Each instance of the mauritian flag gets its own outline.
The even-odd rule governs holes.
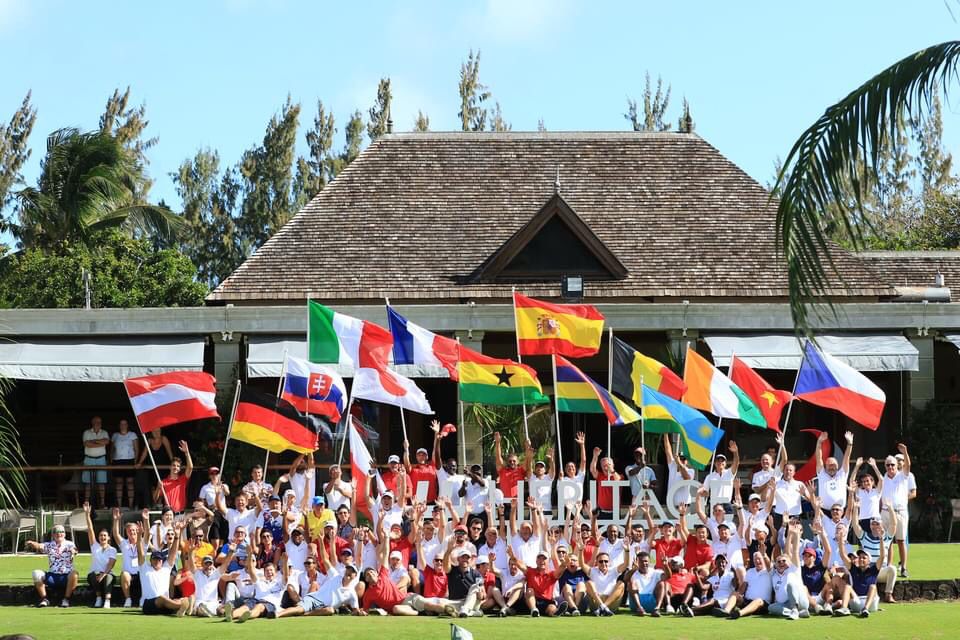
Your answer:
[[[657,433],[679,432],[682,436],[683,447],[689,461],[700,470],[709,466],[712,455],[723,436],[723,430],[716,427],[701,413],[695,409],[643,385],[642,390],[642,408],[645,430]]]
[[[399,364],[440,366],[446,369],[452,380],[457,381],[457,340],[438,335],[406,319],[388,305],[387,312],[390,331],[394,338],[393,348],[394,364]]]
[[[641,353],[615,336],[612,341],[613,357],[613,391],[630,400],[639,408],[641,401],[641,383],[672,398],[680,400],[687,387],[680,377],[660,362]]]
[[[555,388],[558,409],[562,412],[581,413],[605,413],[609,425],[618,426],[639,421],[641,416],[626,404],[615,397],[562,356],[556,356],[556,366],[557,376]]]
[[[763,414],[754,402],[739,387],[701,356],[688,347],[684,375],[684,381],[688,388],[682,398],[683,402],[695,408],[710,412],[717,416],[724,418],[739,419],[757,427],[766,428],[767,424]]]
[[[792,401],[793,395],[788,391],[775,389],[741,359],[733,355],[728,373],[731,380],[735,385],[739,386],[758,407],[766,420],[767,427],[772,430],[780,432],[779,424],[783,409]]]
[[[292,404],[300,413],[327,416],[333,424],[339,423],[342,413],[345,409],[347,394],[343,379],[331,368],[315,364],[287,355],[284,385],[281,397]]]
[[[520,355],[546,355],[555,354],[576,358],[587,357],[597,353],[602,339],[604,318],[593,306],[557,304],[542,301],[527,297],[518,293],[514,293],[514,302],[516,329]]]
[[[837,410],[865,427],[875,430],[879,425],[885,403],[885,393],[865,376],[836,358],[821,351],[808,341],[805,346],[803,359],[798,376],[795,392],[796,397],[816,405]]]
[[[458,365],[460,397],[463,402],[498,405],[542,404],[551,401],[543,393],[536,372],[528,366],[505,359],[491,358],[460,344]]]
[[[393,339],[389,331],[373,323],[339,313],[314,301],[308,301],[309,323],[307,335],[308,341],[308,361],[318,363],[335,363],[359,368],[368,367],[385,370],[388,364],[390,351],[393,344]]]

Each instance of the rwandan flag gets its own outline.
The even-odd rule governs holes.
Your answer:
[[[683,447],[689,461],[699,469],[704,469],[709,465],[712,455],[723,436],[723,431],[714,426],[704,415],[695,409],[643,385],[642,393],[644,424],[646,430],[658,433],[678,432],[682,435]]]
[[[555,356],[557,376],[555,387],[558,410],[562,412],[581,413],[600,413],[605,414],[610,425],[619,426],[639,421],[641,416],[623,402],[613,396],[605,389],[586,375],[570,362],[561,356]]]

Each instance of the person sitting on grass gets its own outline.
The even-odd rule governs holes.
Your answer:
[[[140,578],[139,574],[140,566],[138,559],[138,542],[143,533],[139,524],[135,522],[129,522],[124,526],[126,538],[121,536],[120,531],[121,514],[119,508],[113,508],[112,513],[113,526],[112,531],[114,540],[119,548],[119,552],[122,558],[122,565],[120,577],[121,588],[124,599],[123,608],[129,608],[133,606],[133,594],[136,593],[139,599],[140,587]]]
[[[223,612],[224,620],[228,622],[233,621],[240,623],[257,618],[274,618],[279,609],[285,585],[283,579],[272,562],[267,563],[262,569],[262,577],[257,575],[255,556],[248,555],[246,561],[246,569],[249,579],[254,583],[254,592],[252,597],[245,598],[240,606],[235,608],[233,602],[229,601],[225,603]]]
[[[694,592],[695,575],[686,569],[684,560],[680,555],[666,559],[663,580],[665,586],[658,597],[657,609],[662,609],[669,614],[678,612],[686,616],[693,617],[693,612],[690,606]]]
[[[887,535],[885,531],[896,532],[898,524],[897,514],[890,504],[885,502],[882,509],[882,517],[870,519],[869,530],[862,530],[856,515],[859,509],[859,504],[855,499],[853,511],[852,527],[854,535],[860,542],[861,550],[867,553],[868,563],[877,562],[882,558],[888,557],[887,552],[893,542],[893,535]],[[883,603],[894,603],[893,591],[897,576],[896,570],[891,566],[884,566],[888,563],[878,563],[879,572],[875,583],[884,585],[882,599]],[[855,578],[855,572],[851,571],[851,576]],[[856,591],[856,583],[853,584]]]
[[[698,607],[693,607],[694,613],[698,615],[708,613],[718,617],[727,617],[740,601],[737,589],[740,583],[744,581],[745,572],[742,566],[732,566],[723,553],[714,556],[712,572],[706,577],[705,581],[709,588],[710,597],[703,599]]]
[[[566,567],[559,561],[552,533],[547,533],[545,548],[536,553],[536,567],[529,567],[516,555],[512,546],[507,546],[507,552],[510,558],[516,562],[520,570],[524,572],[527,585],[524,598],[531,617],[539,617],[543,615],[553,617],[565,613],[568,607],[567,602],[561,602],[558,607],[553,598],[554,586]],[[554,569],[548,569],[548,558],[552,563]]]
[[[651,569],[648,551],[639,551],[634,562],[634,570],[630,579],[630,588],[628,596],[628,603],[631,610],[638,616],[650,615],[654,617],[661,617],[657,604],[658,600],[662,600],[662,593],[666,586],[662,581],[663,571],[656,569]]]
[[[587,583],[589,578],[583,568],[583,547],[581,546],[578,553],[567,553],[565,570],[559,579],[561,597],[567,603],[570,614],[578,617],[586,608]],[[558,557],[560,549],[558,547]]]
[[[773,616],[781,616],[790,620],[809,617],[809,599],[801,577],[799,548],[802,531],[802,525],[798,522],[787,525],[786,539],[786,552],[779,555],[770,574],[773,591],[773,599],[768,607],[768,613]]]
[[[752,567],[746,571],[744,579],[738,590],[742,599],[745,604],[741,607],[735,607],[729,614],[730,619],[735,619],[753,614],[765,614],[772,599],[773,591],[769,559],[764,553],[757,551],[752,554]]]
[[[64,593],[60,606],[65,608],[71,606],[69,601],[78,583],[78,574],[74,567],[74,558],[78,552],[74,543],[66,539],[64,526],[56,524],[51,531],[51,541],[45,543],[29,540],[24,544],[27,549],[48,555],[48,571],[37,570],[33,571],[33,582],[40,599],[37,607],[46,607],[50,605],[47,595],[47,589],[63,589]]]
[[[832,609],[819,597],[829,573],[829,569],[833,556],[828,538],[822,524],[822,512],[816,508],[819,504],[819,497],[815,506],[815,515],[811,530],[818,536],[820,553],[821,557],[818,560],[818,551],[812,546],[806,546],[802,552],[801,563],[801,578],[807,590],[809,602],[808,606],[811,612],[821,615],[831,615]]]
[[[822,603],[822,611],[832,611],[833,615],[837,617],[849,616],[851,612],[849,606],[852,601],[857,598],[849,582],[849,574],[844,566],[833,566],[825,579],[824,586],[820,593],[820,599]]]
[[[853,561],[848,558],[844,557],[844,561],[849,573],[852,587],[856,596],[850,603],[851,612],[858,613],[863,618],[867,618],[870,614],[878,611],[880,598],[878,592],[878,583],[885,583],[885,602],[893,602],[892,594],[893,584],[896,579],[896,573],[893,567],[886,565],[886,545],[879,545],[879,556],[873,564],[869,553],[864,547],[858,550]],[[882,538],[885,532],[883,525],[876,519],[871,525],[877,537]],[[854,520],[854,528],[858,522]]]
[[[89,502],[84,502],[83,508],[87,525],[87,533],[92,556],[91,560],[90,571],[87,576],[87,582],[97,595],[94,608],[110,608],[113,583],[115,579],[112,570],[116,562],[117,554],[117,549],[110,545],[110,533],[105,529],[101,529],[95,537],[91,514],[91,508]]]
[[[176,552],[167,554],[159,550],[152,551],[149,556],[149,564],[145,564],[146,556],[144,536],[138,538],[138,562],[140,566],[140,578],[143,597],[142,612],[146,615],[168,614],[176,613],[177,617],[183,617],[191,605],[191,599],[187,597],[176,599],[170,597],[170,576],[176,560]],[[173,526],[174,534],[173,549],[179,548],[179,538],[186,523],[177,521]]]
[[[355,587],[359,579],[357,568],[347,563],[341,568],[337,565],[332,564],[325,544],[318,545],[320,555],[319,559],[326,575],[312,571],[314,558],[307,558],[311,565],[301,576],[307,576],[306,581],[310,581],[307,589],[301,592],[301,596],[296,605],[280,610],[275,617],[310,616],[328,616],[345,610],[353,615],[362,616],[368,615],[361,608]]]
[[[483,599],[483,578],[476,569],[471,566],[472,555],[470,550],[464,547],[456,548],[457,540],[453,538],[447,543],[443,556],[443,569],[447,576],[448,596],[451,602],[458,607],[458,617],[467,617],[482,616],[480,605]],[[454,564],[453,554],[456,554],[456,563]]]
[[[224,563],[216,568],[213,556],[207,555],[201,559],[201,568],[197,569],[189,563],[185,563],[185,569],[191,572],[195,588],[193,599],[194,603],[188,614],[200,617],[212,617],[222,614],[222,606],[219,600],[218,587],[226,568],[232,560],[232,556],[236,549],[233,548]]]
[[[599,551],[593,558],[593,565],[589,573],[589,579],[586,585],[586,592],[595,615],[606,617],[614,615],[621,605],[624,592],[624,583],[617,578],[627,569],[629,554],[621,554],[622,562],[616,566],[611,566],[611,555],[605,551]]]
[[[506,617],[508,608],[499,585],[499,580],[501,573],[495,564],[496,556],[493,552],[485,556],[478,556],[476,560],[476,567],[483,581],[479,596],[480,608],[483,612],[490,613],[494,608],[498,608],[500,617]]]

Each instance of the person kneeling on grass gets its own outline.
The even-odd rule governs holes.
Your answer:
[[[143,598],[142,612],[147,615],[176,613],[177,617],[183,617],[191,605],[191,598],[186,597],[177,599],[170,598],[170,576],[176,560],[176,554],[174,550],[168,554],[158,550],[151,552],[149,558],[149,565],[145,565],[145,541],[143,536],[138,538],[138,561],[140,568],[140,579]],[[173,550],[178,549],[181,533],[185,525],[184,521],[173,524],[174,533]]]
[[[26,548],[41,553],[47,554],[49,566],[47,571],[37,570],[33,571],[33,582],[40,599],[37,607],[47,607],[50,603],[47,597],[47,588],[64,589],[64,596],[61,602],[60,607],[70,607],[69,600],[78,583],[78,575],[74,568],[74,558],[78,551],[74,543],[65,539],[65,528],[61,525],[55,525],[51,531],[51,541],[45,543],[29,540],[25,543]]]
[[[120,529],[121,516],[119,508],[113,508],[112,513],[112,531],[114,540],[119,548],[122,561],[120,580],[121,588],[124,599],[123,608],[129,608],[133,606],[133,598],[135,594],[139,598],[140,590],[140,564],[138,560],[138,540],[144,535],[140,524],[136,522],[129,522],[125,526],[126,537],[121,536]]]
[[[112,589],[115,578],[112,572],[117,556],[117,550],[110,545],[110,533],[105,529],[101,529],[95,537],[91,516],[91,506],[86,501],[83,505],[87,526],[88,539],[92,556],[90,570],[87,576],[87,582],[97,595],[94,607],[110,608]]]
[[[256,570],[256,558],[252,555],[248,555],[246,562],[246,572],[253,583],[254,591],[253,596],[243,600],[241,606],[234,608],[234,604],[231,600],[224,604],[224,620],[228,622],[233,621],[240,623],[260,617],[269,618],[275,618],[277,610],[281,608],[281,601],[285,588],[285,582],[272,562],[265,564],[262,570],[262,577],[258,577]]]

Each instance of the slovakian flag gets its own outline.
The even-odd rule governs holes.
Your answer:
[[[456,340],[436,334],[406,319],[388,305],[387,310],[390,331],[393,337],[393,355],[395,364],[440,366],[447,370],[451,379],[457,381],[458,344]]]
[[[215,378],[208,373],[196,371],[176,371],[153,375],[126,379],[124,385],[141,430],[144,433],[178,423],[207,418],[219,418],[215,404]]]
[[[352,392],[353,397],[375,401],[412,410],[419,413],[428,415],[434,413],[422,390],[410,379],[395,372],[384,369],[364,368],[358,368],[354,374]]]
[[[518,293],[514,293],[514,308],[519,355],[544,355],[555,354],[577,358],[587,357],[596,354],[599,350],[603,332],[604,317],[594,306],[578,304],[555,304],[527,297]]]
[[[885,404],[885,393],[864,375],[836,358],[819,350],[812,342],[808,341],[804,348],[804,355],[798,375],[795,392],[796,397],[816,405],[837,410],[851,419],[868,428],[874,430],[878,428]]]
[[[343,379],[331,368],[311,363],[288,355],[285,364],[285,379],[281,398],[291,403],[300,413],[325,416],[334,424],[339,423],[342,413],[345,409],[347,396],[346,388]]]
[[[792,401],[793,395],[788,391],[775,389],[741,359],[733,356],[727,376],[757,405],[766,420],[767,428],[779,432],[779,424],[783,409]]]

